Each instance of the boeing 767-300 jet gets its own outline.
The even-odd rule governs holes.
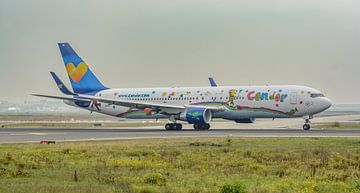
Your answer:
[[[238,123],[251,123],[257,118],[286,118],[303,117],[305,121],[302,129],[306,130],[310,129],[310,119],[316,114],[328,109],[331,105],[331,101],[319,91],[311,87],[293,85],[263,86],[222,86],[202,87],[178,87],[156,88],[128,88],[112,89],[104,86],[87,65],[76,53],[68,43],[60,43],[58,44],[72,87],[72,91],[68,89],[60,79],[52,72],[51,74],[64,96],[36,95],[37,96],[63,100],[66,104],[96,112],[118,117],[133,119],[169,119],[170,122],[165,125],[165,130],[182,130],[182,125],[178,122],[183,121],[192,124],[195,130],[206,130],[210,128],[210,123],[213,118],[219,118],[228,120],[232,120]]]

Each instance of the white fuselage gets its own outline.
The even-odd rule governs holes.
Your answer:
[[[95,94],[95,96],[113,99],[136,101],[140,101],[158,104],[163,103],[181,105],[198,104],[204,106],[222,106],[227,107],[225,111],[214,113],[211,117],[233,120],[260,118],[288,118],[295,117],[310,116],[323,111],[331,106],[331,101],[323,95],[317,90],[309,87],[286,85],[284,86],[230,86],[208,87],[150,88],[109,89],[101,91]],[[169,116],[153,112],[150,113],[139,109],[101,103],[81,104],[76,104],[67,100],[66,103],[77,107],[82,107],[91,111],[119,117],[136,119],[159,118],[169,118]]]

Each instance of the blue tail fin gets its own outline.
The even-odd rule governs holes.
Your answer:
[[[63,94],[70,95],[76,95],[68,89],[65,85],[58,77],[54,72],[50,72],[58,87]]]
[[[210,83],[211,87],[217,87],[217,85],[212,77],[210,77],[208,78]]]
[[[93,73],[88,66],[76,53],[68,43],[58,43],[59,48],[66,68],[71,84],[75,93],[84,94],[92,94],[102,90],[107,89],[97,78]]]

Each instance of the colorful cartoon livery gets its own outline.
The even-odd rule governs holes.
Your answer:
[[[184,121],[194,125],[194,128],[200,130],[209,129],[211,120],[215,118],[220,118],[234,121],[238,123],[251,123],[257,118],[283,118],[304,117],[305,122],[302,128],[306,130],[310,129],[310,120],[313,115],[321,112],[327,109],[331,106],[331,101],[319,91],[310,87],[291,85],[267,86],[222,86],[200,87],[144,88],[111,89],[103,85],[94,74],[89,67],[75,52],[68,43],[58,43],[73,90],[71,92],[58,77],[52,71],[51,73],[60,90],[66,96],[34,95],[44,97],[64,100],[65,103],[73,106],[83,108],[93,112],[97,112],[113,116],[134,119],[169,119],[170,123],[165,125],[166,130],[181,130],[182,126],[179,122]]]

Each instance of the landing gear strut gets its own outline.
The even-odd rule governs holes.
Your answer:
[[[168,123],[165,125],[165,129],[168,130],[181,130],[182,128],[182,124],[178,123]]]
[[[209,130],[210,126],[210,124],[194,124],[193,126],[195,130]]]
[[[303,126],[303,130],[309,130],[311,127],[310,122],[311,124],[310,120],[312,117],[313,116],[309,116],[303,119],[305,119],[305,122]]]

